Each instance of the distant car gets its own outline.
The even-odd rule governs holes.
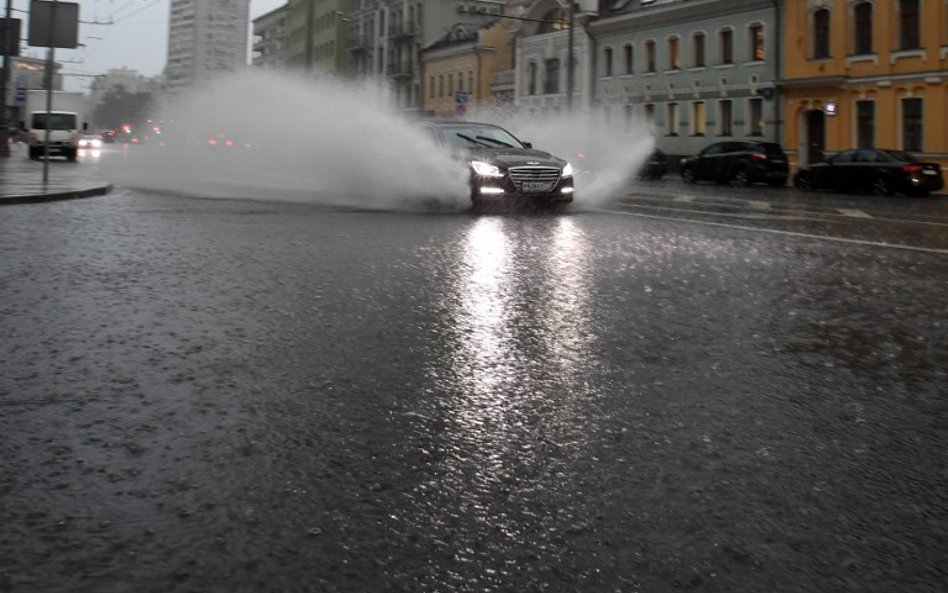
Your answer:
[[[928,162],[921,162],[908,152],[894,150],[871,149],[853,149],[840,152],[825,161],[803,166],[794,176],[794,186],[807,191],[823,189],[845,192],[872,192],[878,195],[889,195],[897,193],[908,195],[924,196],[943,187],[944,182],[939,164]]]
[[[427,133],[440,145],[451,151],[454,156],[462,159],[469,164],[471,200],[474,206],[491,205],[552,204],[565,204],[573,201],[574,189],[573,168],[569,162],[547,152],[533,148],[531,144],[520,140],[503,128],[490,124],[473,122],[451,121],[447,122],[427,122],[422,124]]]
[[[83,134],[78,141],[78,149],[97,149],[102,147],[102,140],[98,135],[92,134]]]
[[[710,145],[696,155],[682,160],[679,173],[686,183],[693,183],[697,181],[711,181],[743,187],[762,182],[775,186],[785,185],[789,175],[789,167],[787,157],[781,146],[777,143],[750,141],[722,141]]]
[[[662,178],[667,172],[668,167],[666,154],[660,148],[655,148],[649,156],[648,160],[643,164],[638,173],[638,177],[642,179],[657,180]]]

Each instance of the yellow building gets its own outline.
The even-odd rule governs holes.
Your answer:
[[[786,0],[784,33],[784,145],[794,165],[819,159],[824,154],[861,146],[906,150],[926,160],[938,162],[948,171],[948,0]]]
[[[497,101],[491,90],[491,74],[512,68],[513,58],[512,44],[503,19],[482,27],[475,25],[457,24],[444,36],[421,51],[422,93],[421,110],[431,116],[442,118],[465,117],[468,110],[474,107],[494,105]]]

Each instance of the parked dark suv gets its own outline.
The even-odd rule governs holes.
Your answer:
[[[705,180],[745,187],[757,182],[765,182],[774,186],[786,185],[789,172],[787,157],[780,145],[775,143],[747,141],[722,141],[708,146],[696,155],[682,160],[680,168],[680,176],[687,183]]]

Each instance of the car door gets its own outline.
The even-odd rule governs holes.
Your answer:
[[[820,186],[829,188],[835,191],[849,191],[848,183],[853,174],[854,161],[856,154],[856,150],[850,150],[839,153],[828,160],[829,167],[825,170],[826,177]]]
[[[719,162],[725,143],[716,143],[709,146],[699,153],[697,161],[694,170],[696,179],[701,180],[706,180],[713,179],[714,166]]]

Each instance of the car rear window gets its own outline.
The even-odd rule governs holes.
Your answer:
[[[767,155],[779,156],[783,156],[784,152],[781,145],[776,143],[759,143],[757,146]]]

